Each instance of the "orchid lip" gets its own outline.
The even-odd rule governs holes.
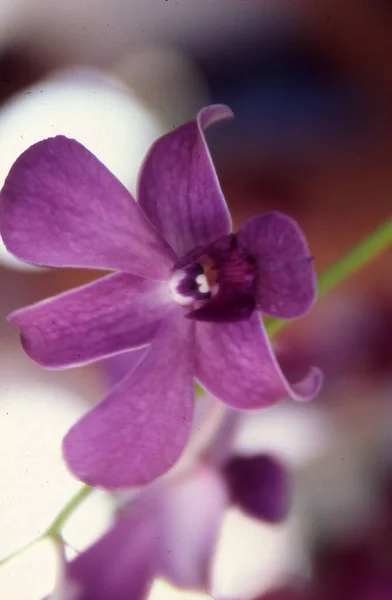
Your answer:
[[[248,318],[257,307],[255,292],[255,286],[257,279],[257,266],[253,258],[239,241],[234,233],[220,237],[209,245],[196,248],[181,259],[176,268],[173,278],[177,301],[192,308],[185,315],[189,318],[202,321],[231,322]],[[193,303],[184,299],[183,295],[187,298],[193,298]],[[182,297],[178,299],[179,293]]]
[[[187,267],[175,270],[172,275],[169,281],[169,287],[173,300],[177,303],[184,306],[190,306],[196,303],[210,300],[215,291],[210,285],[207,277],[204,272],[203,267],[198,263],[194,263]]]
[[[185,275],[184,270],[176,270],[172,275],[169,281],[169,287],[173,300],[179,304],[186,306],[192,305],[194,301],[192,297],[188,297],[183,295],[177,291],[178,286]]]

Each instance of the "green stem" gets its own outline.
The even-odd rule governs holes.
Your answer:
[[[356,246],[346,255],[320,275],[318,283],[318,289],[319,297],[330,291],[340,283],[392,244],[392,219],[383,224],[376,230]],[[57,541],[61,539],[61,531],[67,521],[77,507],[93,492],[94,488],[84,485],[79,490],[69,501],[60,512],[49,527],[46,532],[17,551],[0,561],[1,566],[24,551],[43,539],[50,538]],[[270,318],[265,321],[268,334],[272,337],[293,321]],[[200,387],[195,391],[200,394]]]
[[[68,519],[74,511],[94,490],[91,486],[83,485],[79,490],[68,502],[63,508],[46,531],[42,536],[42,538],[47,538],[58,539],[64,526]]]
[[[45,532],[24,546],[0,560],[0,567],[4,565],[8,562],[33,546],[37,543],[48,538],[54,540],[54,541],[63,543],[61,536],[61,531],[68,519],[74,511],[83,501],[86,497],[87,498],[95,489],[84,484],[73,497],[68,501]]]
[[[384,223],[350,252],[324,272],[320,277],[318,289],[319,295],[323,295],[335,287],[345,279],[354,273],[367,263],[374,259],[376,256],[388,248],[392,243],[392,218]]]
[[[392,244],[392,218],[384,223],[371,234],[357,245],[347,254],[341,259],[325,270],[320,276],[318,282],[318,296],[320,297],[333,289],[367,263],[373,259]],[[292,321],[270,318],[266,320],[266,328],[271,337],[287,326]]]
[[[29,549],[34,545],[43,539],[43,538],[44,537],[40,536],[39,537],[34,539],[21,548],[10,554],[4,558],[0,560],[0,567],[4,566],[7,563],[18,556],[25,551]]]

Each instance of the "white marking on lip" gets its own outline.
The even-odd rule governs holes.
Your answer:
[[[193,304],[194,300],[191,296],[185,296],[177,292],[177,287],[180,282],[187,274],[182,270],[176,270],[173,274],[169,282],[169,287],[173,300],[177,303],[186,306]]]
[[[196,283],[198,284],[199,292],[204,294],[210,292],[210,289],[207,278],[205,274],[201,274],[196,277]]]

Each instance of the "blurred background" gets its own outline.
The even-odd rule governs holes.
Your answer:
[[[153,139],[194,116],[199,108],[209,102],[227,103],[234,111],[236,120],[219,125],[207,135],[218,172],[236,227],[254,214],[278,208],[296,218],[307,235],[318,273],[325,269],[391,214],[392,199],[392,3],[387,0],[191,0],[0,0],[0,184],[17,156],[33,142],[60,133],[76,138],[92,150],[133,192],[139,165]],[[297,406],[284,402],[270,410],[246,416],[236,443],[239,451],[270,450],[285,461],[293,473],[295,493],[290,518],[281,525],[261,525],[231,509],[227,515],[218,549],[211,595],[246,600],[277,586],[313,577],[331,567],[347,546],[358,549],[374,528],[392,517],[388,492],[392,476],[392,254],[391,249],[320,301],[309,314],[276,337],[274,345],[284,367],[293,375],[300,375],[309,363],[321,366],[327,376],[322,394],[309,405]],[[79,484],[67,473],[60,457],[61,438],[73,422],[104,395],[107,385],[101,365],[60,372],[43,371],[22,353],[16,332],[4,319],[12,310],[88,281],[92,275],[82,271],[37,269],[16,261],[1,247],[0,288],[0,559],[42,533]],[[50,544],[40,544],[0,569],[0,598],[7,600],[39,600],[52,589],[57,565]],[[68,525],[67,540],[76,550],[85,547],[108,525],[111,517],[111,499],[99,492],[90,497]],[[150,596],[154,600],[189,596],[157,581]],[[391,537],[374,554],[384,563],[392,557]],[[392,578],[392,563],[386,568]]]

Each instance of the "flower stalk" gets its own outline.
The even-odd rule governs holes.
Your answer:
[[[74,511],[95,489],[87,485],[83,485],[73,497],[68,501],[55,518],[42,537],[45,538],[58,539],[65,524]]]

